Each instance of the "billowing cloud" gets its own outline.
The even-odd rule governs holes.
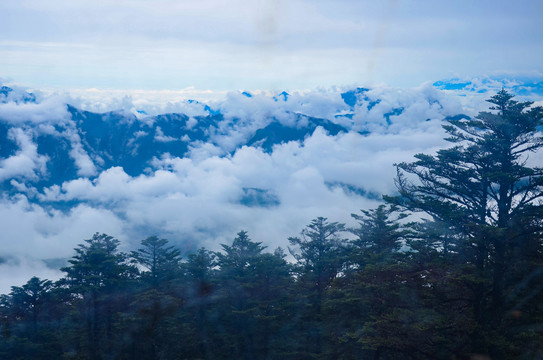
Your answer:
[[[248,230],[252,238],[272,248],[288,246],[288,237],[296,234],[315,217],[320,216],[354,225],[349,214],[377,206],[382,195],[394,192],[395,163],[412,160],[415,153],[432,153],[445,146],[442,118],[462,113],[473,115],[486,106],[482,101],[489,93],[478,93],[482,86],[491,91],[501,88],[500,84],[490,85],[486,83],[462,90],[440,90],[428,84],[412,89],[381,87],[353,90],[354,103],[348,104],[342,96],[345,90],[335,88],[285,93],[257,92],[248,93],[232,92],[214,100],[166,102],[154,105],[154,109],[191,110],[190,127],[197,126],[199,114],[219,111],[223,116],[209,142],[190,142],[190,152],[183,158],[164,153],[154,158],[143,173],[131,175],[121,167],[100,168],[84,150],[74,122],[66,114],[66,107],[61,101],[46,99],[33,106],[12,103],[0,117],[1,121],[10,126],[10,135],[19,147],[12,156],[0,160],[0,174],[14,188],[15,195],[4,195],[0,201],[0,226],[3,230],[0,269],[18,275],[0,285],[0,292],[9,291],[8,285],[20,284],[33,275],[52,278],[59,277],[58,264],[73,255],[73,248],[96,232],[104,232],[119,238],[126,250],[133,248],[145,237],[156,234],[167,238],[187,251],[202,246],[218,251],[220,243],[227,243],[242,229]],[[44,176],[45,158],[38,152],[34,139],[36,132],[67,140],[77,173],[74,179],[40,188],[28,180]],[[274,121],[293,128],[307,126],[308,116],[320,117],[354,130],[332,135],[320,127],[302,141],[278,143],[268,150],[242,144],[257,130]],[[138,112],[137,97],[123,100],[128,112]],[[96,105],[105,110],[117,103],[107,97]],[[39,106],[51,106],[51,115],[37,116]],[[140,113],[133,121],[152,122],[152,118]],[[165,130],[154,134],[168,141]],[[148,132],[140,131],[135,137],[146,137]]]
[[[0,257],[0,293],[9,292],[10,286],[24,284],[31,276],[38,276],[42,278],[57,279],[62,275],[58,269],[65,264],[66,259],[73,255],[73,249],[85,239],[90,238],[94,232],[102,232],[114,234],[123,240],[123,222],[112,212],[102,208],[94,208],[82,204],[75,207],[66,212],[55,210],[29,202],[25,196],[20,195],[8,199],[4,197],[0,201],[0,226],[3,230]]]
[[[21,128],[12,128],[8,130],[8,139],[15,141],[19,149],[15,154],[4,159],[0,159],[0,182],[15,177],[22,177],[37,180],[40,174],[42,175],[46,175],[46,167],[47,157],[37,153],[37,145],[32,140],[31,136]]]
[[[42,101],[21,103],[14,101],[0,102],[0,120],[8,122],[15,125],[28,123],[32,124],[41,123],[45,123],[54,124],[63,123],[69,120],[69,115],[66,107],[65,98],[58,96],[51,97],[48,97]],[[20,88],[14,87],[17,90],[14,92],[22,91]]]

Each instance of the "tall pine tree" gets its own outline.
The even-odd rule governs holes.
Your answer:
[[[474,266],[482,284],[488,283],[488,288],[481,286],[477,291],[473,302],[476,319],[487,334],[492,329],[505,329],[512,310],[518,304],[508,303],[509,292],[517,285],[509,280],[514,279],[515,265],[526,253],[519,250],[519,246],[531,246],[541,252],[540,220],[543,215],[543,169],[530,162],[542,154],[543,138],[537,127],[542,124],[543,108],[533,107],[531,102],[517,102],[507,91],[503,90],[488,100],[492,105],[489,112],[481,112],[474,118],[458,117],[449,119],[444,128],[453,147],[438,151],[436,155],[417,154],[415,163],[399,163],[396,182],[400,195],[387,200],[414,211],[421,211],[430,215],[434,220],[461,235],[460,251],[465,255],[465,261]],[[482,351],[490,352],[489,347],[481,346]],[[502,331],[502,340],[508,336]],[[499,339],[495,333],[492,338]]]

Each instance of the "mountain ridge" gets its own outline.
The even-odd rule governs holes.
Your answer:
[[[0,86],[0,103],[12,112],[0,110],[0,188],[6,194],[27,193],[29,188],[38,193],[47,188],[81,178],[94,179],[105,170],[120,166],[127,175],[134,177],[154,171],[154,163],[165,156],[176,158],[192,157],[193,152],[204,147],[211,147],[216,155],[229,157],[244,146],[256,148],[270,155],[276,146],[293,141],[302,144],[320,127],[329,137],[354,132],[365,136],[380,131],[398,132],[402,127],[417,126],[418,122],[470,116],[454,109],[459,106],[447,104],[449,100],[439,91],[485,93],[480,87],[496,87],[506,82],[494,79],[466,81],[453,79],[434,82],[431,87],[418,90],[418,98],[410,95],[403,99],[387,98],[387,92],[365,87],[354,87],[329,96],[327,105],[331,110],[322,111],[322,95],[305,96],[284,91],[265,96],[244,91],[230,96],[231,103],[204,104],[196,100],[186,100],[187,104],[201,108],[198,113],[169,112],[149,116],[144,110],[120,110],[99,112],[82,109],[68,103],[47,104],[48,98],[19,88]],[[525,92],[532,87],[537,95],[543,82],[536,79],[522,83],[509,81],[517,91]],[[265,199],[264,192],[248,189],[246,203],[254,204],[250,197]],[[419,112],[421,102],[426,108],[426,113]],[[27,108],[37,114],[24,115]],[[56,109],[51,115],[47,112],[50,107]],[[364,191],[348,191],[364,195]]]

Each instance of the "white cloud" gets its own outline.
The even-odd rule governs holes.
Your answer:
[[[77,168],[77,175],[81,176],[85,176],[87,177],[95,175],[98,172],[93,162],[90,157],[87,153],[83,148],[80,142],[72,142],[72,148],[69,153],[74,160],[75,164]]]
[[[46,167],[47,157],[37,153],[37,145],[32,140],[31,136],[20,128],[11,128],[8,132],[8,138],[15,141],[19,148],[14,155],[7,157],[9,158],[0,159],[0,181],[16,177],[29,178],[27,179],[37,180],[40,174],[45,176],[47,171]]]
[[[38,103],[28,102],[30,103],[18,103],[11,101],[4,103],[0,103],[0,120],[16,125],[22,125],[26,123],[46,123],[55,124],[64,123],[69,120],[69,115],[65,103],[65,98],[57,96],[49,97]]]
[[[417,88],[401,90],[387,87],[376,87],[361,96],[359,105],[354,109],[353,126],[358,130],[372,130],[367,136],[352,132],[330,136],[320,127],[302,142],[290,142],[277,145],[268,153],[253,147],[238,147],[258,128],[264,126],[274,117],[284,124],[296,126],[296,112],[336,121],[335,114],[352,112],[341,97],[342,88],[321,89],[314,91],[291,91],[287,101],[272,99],[277,93],[254,91],[251,98],[235,91],[207,103],[226,114],[219,131],[212,136],[213,143],[191,143],[188,158],[177,158],[165,153],[153,160],[149,171],[137,176],[131,176],[118,166],[98,172],[82,148],[72,121],[64,119],[62,131],[54,126],[56,117],[37,117],[35,122],[25,122],[24,111],[36,115],[35,107],[18,108],[14,105],[8,121],[13,126],[12,135],[19,143],[20,149],[13,161],[1,163],[0,170],[4,180],[16,173],[29,177],[38,176],[45,163],[37,152],[30,129],[37,122],[41,133],[48,133],[70,140],[74,159],[80,172],[77,179],[43,189],[36,189],[22,181],[12,179],[11,183],[21,194],[11,198],[6,196],[0,202],[0,226],[10,246],[4,246],[0,257],[10,260],[0,264],[1,270],[19,271],[22,275],[8,285],[19,285],[33,275],[44,277],[60,276],[44,267],[42,259],[73,256],[73,247],[96,232],[104,232],[120,238],[127,250],[149,235],[158,234],[187,249],[203,246],[216,250],[219,243],[229,243],[239,230],[246,229],[254,240],[263,242],[271,248],[288,245],[287,237],[295,235],[316,216],[326,216],[332,221],[353,223],[349,214],[378,205],[378,195],[394,193],[394,163],[412,160],[415,153],[432,153],[446,145],[440,119],[446,116],[461,113],[474,114],[482,106],[468,96],[448,91],[439,91],[427,84]],[[243,205],[243,198],[263,194],[272,201],[265,206]],[[181,102],[157,105],[180,109],[197,103]],[[402,112],[390,117],[389,125],[382,116],[396,108],[403,108]],[[57,101],[58,109],[50,109],[61,114],[66,111],[64,105]],[[108,107],[105,101],[97,104],[98,109]],[[369,102],[381,101],[368,111]],[[27,197],[39,200],[39,204],[28,201]],[[191,118],[192,125],[196,126],[197,118]],[[144,117],[134,121],[151,121]],[[55,205],[68,211],[55,210]],[[125,106],[134,106],[131,99]],[[52,106],[53,100],[43,100]],[[69,209],[71,203],[80,204]]]
[[[31,277],[36,276],[42,279],[47,279],[56,280],[62,277],[62,273],[57,269],[52,269],[46,266],[44,262],[38,259],[25,257],[19,258],[5,258],[0,260],[0,274],[9,274],[9,276],[0,276],[0,294],[10,293],[12,286],[20,286],[26,283]]]
[[[157,141],[162,142],[169,142],[179,140],[173,137],[165,135],[160,127],[157,127],[154,139]]]
[[[170,157],[155,160],[153,174],[131,177],[118,167],[105,170],[93,181],[81,178],[47,190],[42,198],[51,201],[86,201],[97,209],[108,209],[122,219],[129,234],[129,228],[163,232],[178,242],[192,241],[196,245],[205,245],[215,249],[219,242],[228,241],[239,229],[248,228],[254,238],[271,246],[286,246],[288,236],[295,234],[315,216],[327,216],[334,220],[349,221],[350,213],[375,205],[377,201],[347,193],[341,187],[330,184],[343,183],[376,194],[393,192],[394,162],[410,160],[415,152],[431,150],[442,144],[440,131],[430,124],[428,129],[413,130],[397,135],[378,134],[367,136],[351,133],[333,137],[319,129],[302,144],[294,142],[276,146],[270,155],[253,147],[244,147],[227,157],[208,156],[179,159]],[[245,188],[257,188],[266,191],[278,200],[278,204],[266,207],[248,207],[239,203]]]
[[[29,202],[25,196],[20,195],[11,199],[1,198],[0,203],[0,225],[2,229],[2,246],[0,252],[0,274],[11,274],[0,278],[0,293],[9,292],[9,287],[15,285],[23,285],[31,276],[38,276],[42,278],[57,279],[62,275],[54,265],[48,267],[44,261],[66,259],[73,256],[75,247],[96,232],[104,232],[118,237],[126,242],[124,224],[114,213],[106,209],[93,208],[83,204],[75,207],[67,212],[49,209]]]

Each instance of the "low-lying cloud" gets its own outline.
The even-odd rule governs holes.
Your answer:
[[[2,230],[0,258],[0,293],[9,291],[9,286],[23,283],[34,275],[44,278],[58,278],[58,264],[73,255],[73,248],[96,232],[107,233],[121,239],[125,251],[134,247],[143,239],[154,234],[167,238],[187,251],[203,246],[218,251],[220,243],[228,243],[242,229],[248,230],[251,237],[271,248],[288,246],[288,236],[295,235],[314,218],[320,216],[354,225],[349,214],[377,206],[381,195],[394,193],[395,163],[412,160],[415,153],[432,153],[446,145],[441,124],[444,117],[464,113],[472,115],[483,106],[458,93],[440,90],[428,85],[408,90],[377,88],[356,94],[358,101],[354,107],[348,106],[341,97],[341,91],[332,89],[312,92],[294,92],[285,97],[267,93],[255,94],[230,93],[220,100],[203,102],[182,101],[166,104],[168,109],[180,112],[187,108],[193,111],[220,111],[224,117],[222,128],[209,143],[193,143],[187,157],[179,158],[166,153],[154,158],[146,172],[131,176],[121,167],[102,168],[80,147],[81,139],[69,130],[74,128],[69,124],[59,136],[69,139],[74,146],[71,155],[78,169],[77,178],[43,188],[33,186],[31,180],[43,175],[45,158],[38,153],[30,132],[37,129],[23,124],[39,122],[43,125],[68,122],[65,103],[60,102],[38,117],[36,110],[41,104],[0,104],[0,121],[12,126],[9,131],[20,148],[10,157],[0,160],[0,180],[10,181],[16,192],[5,192],[0,200],[0,226]],[[283,124],[296,127],[304,118],[295,114],[318,117],[339,123],[353,130],[333,136],[320,127],[302,142],[294,141],[277,144],[269,151],[256,147],[242,145],[255,131],[275,119]],[[142,111],[129,99],[133,112]],[[140,112],[136,121],[148,121]],[[55,100],[44,100],[49,107]]]

